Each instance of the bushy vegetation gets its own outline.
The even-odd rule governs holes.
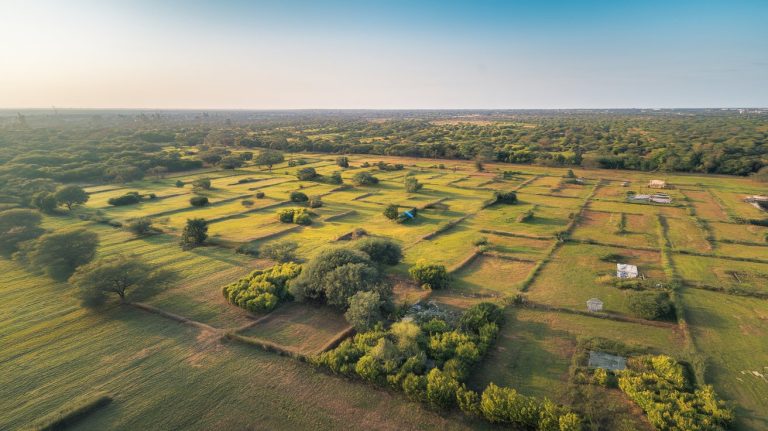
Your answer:
[[[633,293],[629,296],[628,305],[630,310],[637,316],[645,319],[654,320],[660,320],[673,319],[675,315],[675,311],[674,306],[667,292],[661,291],[642,291]]]
[[[379,179],[373,175],[369,172],[358,172],[353,176],[352,181],[355,185],[360,186],[370,186],[378,184]]]
[[[259,253],[260,256],[274,260],[283,263],[296,260],[296,251],[299,245],[295,242],[289,241],[282,241],[267,244],[260,248]]]
[[[286,208],[278,211],[277,215],[280,222],[285,223],[292,223],[300,225],[308,225],[312,224],[311,213],[305,208]]]
[[[272,310],[289,297],[288,284],[301,273],[301,266],[292,262],[278,264],[268,269],[254,271],[235,282],[223,287],[222,292],[227,301],[242,308],[254,312],[266,312]]]
[[[357,241],[354,245],[355,248],[367,254],[373,262],[379,263],[392,266],[396,265],[402,260],[403,256],[402,249],[400,245],[392,240],[384,238],[367,238]]]
[[[407,177],[406,177],[404,181],[404,185],[406,192],[411,193],[413,193],[417,192],[423,188],[423,184],[421,184],[416,178],[409,176]]]
[[[209,205],[209,201],[208,197],[204,196],[194,196],[190,198],[190,203],[192,206],[201,207]]]
[[[199,218],[195,218],[186,220],[186,224],[182,233],[180,243],[183,249],[187,249],[196,247],[202,245],[208,237],[208,223],[205,219]]]
[[[144,236],[158,231],[153,225],[151,219],[143,217],[131,220],[125,225],[125,229],[133,234],[138,237]]]
[[[19,244],[36,238],[44,233],[44,229],[40,226],[42,221],[41,215],[36,211],[25,209],[12,209],[0,212],[0,254],[5,255],[9,255],[18,250]]]
[[[394,221],[398,219],[399,215],[399,209],[398,205],[394,204],[390,204],[385,207],[383,214],[387,219],[392,220]]]
[[[301,203],[306,202],[310,199],[308,197],[305,193],[298,191],[295,191],[291,192],[289,197],[290,201],[294,202],[295,203]]]
[[[517,203],[517,194],[513,190],[508,192],[494,192],[495,203],[500,204],[513,204]]]
[[[695,388],[681,364],[668,356],[662,355],[656,356],[646,355],[629,359],[628,369],[618,373],[618,387],[643,409],[652,425],[658,430],[671,431],[723,430],[729,429],[734,419],[733,411],[719,399],[710,385]]]
[[[120,196],[108,199],[108,204],[114,206],[122,206],[134,204],[138,203],[142,201],[142,195],[137,192],[133,191]]]
[[[423,324],[412,318],[393,323],[388,331],[380,325],[344,341],[336,348],[315,357],[313,362],[340,374],[355,376],[378,385],[400,389],[410,398],[440,409],[460,409],[469,415],[479,415],[492,422],[503,423],[527,429],[556,430],[581,430],[581,421],[577,416],[547,400],[541,401],[519,395],[514,390],[490,384],[481,395],[467,388],[464,382],[473,366],[477,364],[488,350],[498,333],[502,315],[500,307],[489,303],[481,303],[468,309],[461,319],[462,324],[455,326],[446,321],[435,318]]]
[[[410,276],[421,286],[428,289],[440,289],[448,287],[451,278],[444,265],[435,264],[431,264],[423,260],[421,260],[409,269]]]

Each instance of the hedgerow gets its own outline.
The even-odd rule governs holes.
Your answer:
[[[292,262],[287,263],[279,264],[267,269],[254,271],[239,280],[224,287],[222,292],[227,301],[242,308],[254,312],[272,311],[282,301],[290,297],[287,287],[289,282],[300,274],[301,266]]]

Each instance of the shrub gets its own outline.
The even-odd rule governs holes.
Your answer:
[[[182,247],[186,249],[202,245],[207,238],[208,224],[206,220],[201,218],[195,218],[193,219],[188,219],[182,233],[180,243]]]
[[[348,168],[349,166],[349,162],[348,157],[344,156],[341,156],[336,158],[336,164],[340,167],[344,168]]]
[[[382,238],[368,238],[358,241],[354,246],[355,248],[364,252],[369,256],[372,261],[392,266],[398,264],[401,260],[403,256],[402,249],[399,244],[391,240]]]
[[[296,261],[296,257],[295,253],[298,248],[298,244],[296,242],[288,241],[283,241],[281,242],[277,242],[264,245],[260,250],[259,253],[262,257],[268,258],[280,262]]]
[[[654,320],[668,319],[674,317],[674,307],[667,292],[643,291],[630,294],[628,306],[630,310],[637,316],[645,319]]]
[[[378,184],[379,180],[369,172],[358,172],[353,176],[352,180],[355,185],[360,186],[369,186]]]
[[[277,214],[278,216],[278,220],[283,223],[292,223],[294,218],[294,212],[297,210],[293,208],[286,208],[286,209],[279,210]]]
[[[305,193],[297,191],[294,191],[290,193],[290,200],[293,202],[298,203],[307,202],[309,199]]]
[[[222,292],[227,301],[242,308],[254,312],[272,311],[282,301],[288,297],[288,282],[300,274],[301,266],[291,262],[276,265],[268,269],[254,271],[239,280],[224,287]]]
[[[254,201],[250,199],[245,199],[241,201],[241,204],[246,207],[251,207],[254,205]]]
[[[210,190],[212,185],[211,180],[208,178],[199,178],[201,179],[197,179],[192,182],[193,188],[194,189]]]
[[[182,180],[178,180],[175,182],[175,186],[179,188],[181,188],[185,186],[185,184]]]
[[[207,197],[203,196],[194,196],[190,198],[190,204],[194,206],[200,207],[205,206],[209,204],[209,201]]]
[[[439,408],[448,409],[456,405],[456,394],[460,386],[458,381],[446,375],[437,368],[433,368],[427,375],[427,380],[426,391],[427,401],[434,406]]]
[[[531,221],[534,217],[534,215],[535,215],[533,210],[528,210],[518,216],[516,220],[519,223],[523,223]]]
[[[507,192],[494,192],[495,203],[502,204],[514,204],[518,201],[516,193],[517,192],[511,191]]]
[[[137,236],[137,237],[146,235],[153,231],[152,222],[149,218],[138,218],[132,220],[127,224],[125,228],[130,232]]]
[[[412,266],[409,270],[410,276],[421,286],[433,289],[447,288],[450,281],[450,277],[444,265],[433,264],[429,264],[423,261],[419,261],[416,265]]]
[[[323,204],[321,196],[317,195],[316,195],[309,198],[308,205],[311,208],[317,208],[322,207]]]
[[[294,214],[293,219],[293,223],[299,225],[310,225],[312,224],[312,220],[309,213],[308,213],[304,211],[295,211]]]
[[[389,204],[384,210],[383,212],[384,216],[390,220],[394,220],[393,221],[397,219],[399,215],[398,206],[394,204]]]
[[[480,404],[480,409],[484,417],[492,423],[498,423],[509,424],[528,429],[535,429],[539,419],[539,405],[532,399],[519,394],[514,389],[498,387],[491,382],[483,392]]]
[[[137,192],[130,192],[118,197],[108,199],[108,204],[114,206],[121,206],[139,203],[142,199],[141,195]]]
[[[260,191],[256,193],[255,196],[258,199],[263,199],[265,197],[265,193],[261,191]]]
[[[306,181],[310,181],[316,179],[318,175],[315,169],[311,167],[306,167],[298,170],[296,175],[299,180]]]
[[[419,183],[418,179],[417,179],[413,177],[406,177],[404,181],[404,184],[406,192],[410,193],[414,193],[419,191],[419,190],[423,188],[423,184]]]

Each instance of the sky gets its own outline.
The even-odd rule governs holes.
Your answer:
[[[0,108],[270,109],[460,109],[747,107],[768,107],[768,0],[564,1],[402,1],[398,0],[360,1],[285,0],[281,1],[71,0],[0,0]]]

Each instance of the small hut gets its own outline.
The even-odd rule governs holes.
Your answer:
[[[590,312],[597,312],[602,311],[603,307],[603,302],[597,298],[592,298],[587,301],[587,307]]]

